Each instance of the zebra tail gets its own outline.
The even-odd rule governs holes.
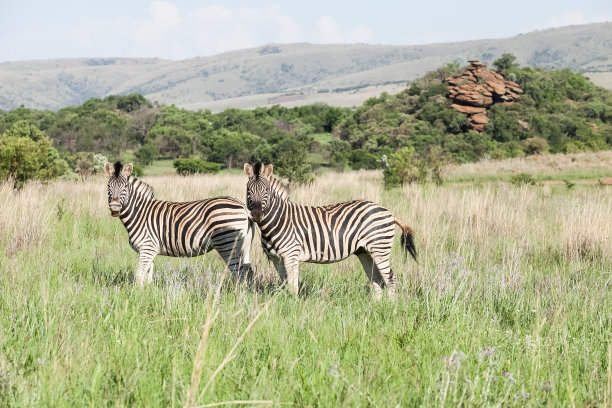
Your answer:
[[[414,242],[414,232],[410,226],[402,224],[398,219],[394,217],[394,222],[399,226],[402,231],[401,240],[401,244],[405,252],[407,252],[418,262],[417,258],[417,254]]]

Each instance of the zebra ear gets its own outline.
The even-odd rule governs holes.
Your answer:
[[[133,165],[134,164],[130,163],[126,165],[125,164],[123,171],[126,177],[131,175],[133,171]]]
[[[268,165],[264,167],[263,175],[268,178],[272,176],[273,170],[273,165],[271,164]]]
[[[110,162],[106,162],[105,165],[105,171],[109,177],[110,176],[112,175],[114,171],[113,166]]]
[[[245,163],[244,166],[244,171],[247,177],[251,178],[254,174],[253,166],[248,163]]]

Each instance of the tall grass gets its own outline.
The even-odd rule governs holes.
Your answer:
[[[141,290],[132,284],[137,257],[128,244],[124,227],[107,213],[104,178],[78,183],[29,184],[19,191],[0,185],[0,406],[193,406],[218,403],[311,406],[603,406],[612,402],[612,296],[611,189],[597,186],[527,186],[520,188],[496,183],[468,186],[409,186],[400,190],[384,191],[380,172],[361,172],[322,175],[314,185],[292,188],[293,200],[316,205],[357,198],[376,200],[416,231],[419,264],[405,258],[397,242],[390,261],[398,279],[398,301],[371,301],[367,280],[356,258],[332,265],[303,264],[300,297],[279,290],[277,276],[254,240],[253,259],[260,283],[255,290],[225,282],[223,263],[215,253],[191,259],[157,258],[154,284]],[[158,199],[185,200],[225,194],[244,199],[246,179],[241,175],[191,176],[165,176],[146,178],[155,188]]]
[[[482,160],[478,162],[464,164],[451,169],[448,175],[450,180],[459,181],[474,181],[508,179],[514,175],[522,173],[532,174],[541,180],[564,180],[587,179],[596,180],[602,177],[610,177],[612,173],[612,151],[606,151],[565,154],[532,155],[526,157],[501,160]]]

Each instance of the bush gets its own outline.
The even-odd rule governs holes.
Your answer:
[[[519,174],[512,176],[510,180],[510,183],[517,187],[520,187],[526,185],[535,185],[535,180],[531,174],[525,173],[519,173]]]
[[[426,151],[424,159],[431,173],[431,178],[434,183],[439,186],[443,184],[446,172],[452,162],[452,158],[438,145],[431,145]]]
[[[137,151],[134,154],[138,164],[145,166],[150,165],[155,160],[159,157],[159,143],[150,141],[145,144]]]
[[[349,162],[351,166],[354,170],[362,169],[366,169],[370,170],[378,168],[378,161],[376,157],[370,153],[364,150],[360,149],[354,149],[350,154],[349,158]]]
[[[199,159],[194,159],[184,158],[182,159],[175,159],[173,162],[173,166],[176,170],[177,174],[185,175],[202,173],[201,174],[207,173],[214,174],[220,171],[220,164],[216,163],[207,162]]]
[[[390,155],[388,162],[388,167],[383,171],[385,188],[391,188],[415,182],[424,183],[427,178],[427,169],[424,161],[419,158],[413,147],[405,147]]]
[[[132,175],[136,177],[142,177],[144,174],[144,170],[142,166],[135,164],[133,166]]]
[[[528,138],[520,142],[521,145],[524,151],[527,155],[542,154],[547,152],[550,148],[549,144],[544,138],[536,136],[534,137]]]
[[[31,179],[36,179],[44,181],[53,179],[63,175],[69,170],[67,162],[60,157],[56,149],[52,147],[51,142],[45,134],[33,126],[24,121],[16,123],[0,137],[0,178],[5,180],[12,179],[16,188],[21,186]]]
[[[307,159],[307,150],[305,145],[292,139],[286,139],[284,142],[278,145],[276,164],[276,171],[279,176],[287,178],[290,183],[295,183],[304,184],[314,182],[314,176],[312,173],[312,167],[310,163]]]

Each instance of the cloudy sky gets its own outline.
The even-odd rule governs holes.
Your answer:
[[[450,0],[388,1],[339,0],[273,1],[268,2],[239,0],[211,1],[199,0],[0,0],[0,62],[23,60],[74,57],[153,57],[176,59],[204,56],[271,43],[307,42],[316,43],[359,43],[407,45],[489,38],[501,38],[540,29],[593,22],[612,21],[612,0],[570,0],[455,1]]]

